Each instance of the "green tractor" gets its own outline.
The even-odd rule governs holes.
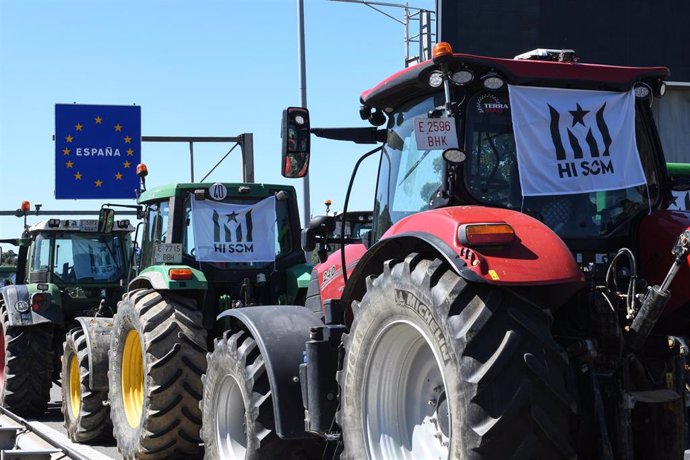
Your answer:
[[[108,395],[114,437],[124,459],[197,458],[203,455],[200,438],[201,420],[200,402],[203,392],[202,376],[206,371],[207,350],[228,326],[216,318],[224,310],[257,305],[304,303],[312,266],[306,264],[300,245],[300,225],[295,189],[289,186],[248,183],[183,183],[162,186],[143,191],[137,200],[143,215],[141,251],[135,254],[136,272],[120,302],[114,319],[100,318],[81,323],[85,337],[103,337],[92,353],[92,365],[100,368],[107,365]],[[114,220],[106,211],[100,218],[104,222]],[[70,376],[67,380],[77,382],[78,378]],[[82,372],[78,381],[84,382],[85,378]]]
[[[64,353],[63,359],[68,369],[83,369],[85,385],[63,379],[63,411],[66,417],[80,418],[80,430],[69,432],[72,439],[89,440],[101,432],[100,426],[108,426],[108,417],[101,400],[96,404],[92,402],[97,396],[88,388],[89,378],[97,380],[98,372],[92,372],[85,355],[87,338],[74,328],[81,322],[87,322],[93,317],[112,316],[129,273],[129,258],[132,244],[131,235],[134,229],[127,220],[116,221],[113,231],[105,233],[98,229],[98,220],[71,220],[49,219],[27,227],[20,239],[5,239],[0,242],[19,246],[16,283],[4,286],[0,291],[0,400],[3,406],[18,414],[33,415],[45,412],[50,396],[51,383],[59,376],[60,355]],[[85,401],[84,406],[70,404],[75,398]]]

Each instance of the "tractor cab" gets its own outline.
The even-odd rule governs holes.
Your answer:
[[[657,209],[665,209],[671,201],[671,185],[650,109],[654,98],[663,96],[669,69],[617,67],[577,63],[573,50],[535,50],[510,60],[453,53],[447,43],[437,47],[434,59],[400,71],[361,95],[360,116],[376,126],[387,123],[386,128],[311,129],[318,136],[362,142],[368,137],[370,143],[382,142],[373,217],[372,242],[382,239],[393,225],[412,215],[432,209],[460,206],[481,206],[519,211],[540,221],[553,230],[574,251],[614,252],[623,245],[630,245],[642,218]],[[297,126],[293,119],[308,120],[308,114],[295,107],[284,112],[284,124]]]
[[[131,249],[131,234],[134,229],[128,220],[119,220],[111,233],[99,233],[97,227],[98,221],[85,219],[73,220],[50,219],[33,225],[25,232],[32,242],[28,257],[28,282],[33,283],[44,282],[57,284],[62,286],[75,285],[85,286],[90,285],[119,284],[119,279],[126,279],[128,267],[127,255]]]
[[[363,94],[362,102],[367,111],[380,111],[388,115],[387,137],[381,158],[375,206],[375,234],[378,239],[395,223],[414,213],[444,206],[478,205],[511,209],[528,214],[544,223],[574,248],[583,240],[588,246],[631,234],[631,224],[652,211],[667,206],[670,192],[663,157],[650,110],[653,97],[662,95],[668,70],[664,68],[619,68],[576,63],[571,52],[545,54],[549,59],[531,57],[539,53],[528,53],[512,60],[453,54],[448,50],[438,52],[433,61],[403,71]],[[452,155],[443,153],[449,150],[458,150]]]
[[[98,220],[90,219],[64,220],[60,219],[50,219],[33,224],[25,230],[20,247],[16,284],[27,284],[31,291],[44,291],[51,300],[45,304],[57,303],[64,311],[69,312],[68,317],[84,314],[98,306],[102,300],[113,309],[122,293],[122,282],[128,278],[132,243],[131,235],[135,228],[125,219],[115,221],[112,231],[106,232],[99,231]]]

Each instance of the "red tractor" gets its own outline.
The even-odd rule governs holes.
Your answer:
[[[305,308],[285,306],[231,310],[222,314],[234,318],[226,337],[250,337],[251,348],[239,341],[228,344],[226,356],[211,355],[208,368],[232,381],[253,374],[243,363],[262,360],[272,395],[259,405],[223,387],[205,387],[204,413],[207,453],[214,458],[261,458],[281,440],[292,446],[312,436],[332,442],[333,450],[346,459],[614,459],[682,458],[688,443],[687,336],[690,331],[690,213],[667,210],[675,184],[668,175],[650,107],[664,92],[668,69],[619,67],[578,63],[571,50],[537,50],[509,60],[453,53],[446,43],[435,46],[433,59],[399,72],[362,94],[360,113],[374,128],[311,129],[306,109],[288,108],[283,117],[283,170],[288,177],[303,176],[309,159],[309,134],[361,143],[383,143],[360,158],[375,154],[380,157],[372,229],[359,244],[350,244],[330,255],[321,250],[321,263],[314,268]],[[306,251],[328,244],[335,225],[332,215],[315,218],[301,236]],[[262,444],[261,432],[275,432],[272,443]],[[237,359],[247,349],[253,359]]]

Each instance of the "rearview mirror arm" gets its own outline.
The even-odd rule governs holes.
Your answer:
[[[335,140],[350,141],[359,144],[375,144],[385,142],[387,131],[386,129],[378,129],[374,127],[356,127],[354,128],[312,128],[310,132],[318,137]]]

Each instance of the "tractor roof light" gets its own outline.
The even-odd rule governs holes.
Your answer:
[[[172,280],[189,280],[193,278],[193,273],[191,269],[183,269],[180,268],[176,269],[169,269],[169,278]]]
[[[455,148],[451,148],[443,151],[442,155],[445,160],[450,163],[454,165],[458,165],[466,160],[466,155],[464,151],[460,149]]]
[[[432,57],[433,61],[437,64],[446,61],[452,56],[453,52],[452,48],[450,44],[446,42],[440,42],[433,46],[432,51]]]
[[[501,89],[505,85],[505,81],[498,74],[494,73],[489,73],[482,78],[482,83],[485,88],[493,91]]]
[[[635,83],[634,89],[635,97],[639,99],[645,99],[649,97],[651,93],[651,88],[645,83],[640,82],[636,84]]]
[[[60,220],[58,219],[49,219],[48,222],[48,227],[53,228],[59,227],[60,223]]]
[[[464,224],[459,227],[458,232],[458,240],[461,244],[469,246],[500,246],[509,244],[514,240],[515,234],[514,230],[508,223],[476,223],[474,224]]]
[[[386,119],[385,115],[382,110],[376,109],[371,115],[368,120],[373,126],[379,126],[383,125],[386,121]]]
[[[657,84],[655,85],[654,90],[654,95],[659,98],[663,97],[666,93],[667,86],[665,82],[660,80],[659,80]]]
[[[444,76],[442,71],[433,71],[429,76],[428,80],[428,84],[433,88],[437,88],[443,85]]]
[[[129,227],[130,223],[131,222],[127,219],[122,219],[117,221],[117,227],[121,229],[125,229]]]
[[[451,82],[456,85],[464,85],[470,83],[474,80],[474,73],[467,69],[463,69],[453,73],[451,76]]]
[[[141,177],[145,177],[148,175],[148,171],[147,166],[143,163],[141,163],[137,165],[136,170],[136,175],[141,178]]]
[[[24,200],[26,201],[22,201],[20,209],[23,212],[29,212],[31,208],[30,203],[31,202]]]

